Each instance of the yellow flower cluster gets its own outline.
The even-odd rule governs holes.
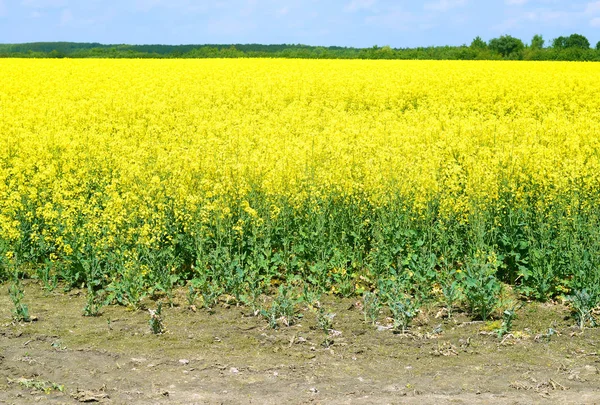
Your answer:
[[[600,187],[600,64],[568,63],[418,61],[222,60],[30,60],[0,59],[0,239],[10,242],[26,239],[35,244],[40,240],[55,246],[57,254],[69,254],[81,247],[71,245],[69,235],[85,233],[99,246],[114,248],[132,242],[150,247],[176,236],[171,224],[182,224],[181,232],[192,234],[213,218],[227,218],[240,210],[258,221],[258,213],[249,195],[255,191],[272,198],[262,220],[278,218],[282,208],[276,204],[283,197],[295,208],[315,198],[334,195],[364,199],[372,206],[383,206],[400,197],[409,200],[414,213],[424,212],[434,199],[441,215],[467,219],[471,211],[493,206],[502,211],[504,203],[524,204],[534,195],[543,205],[567,195],[576,196],[581,209],[589,209]]]

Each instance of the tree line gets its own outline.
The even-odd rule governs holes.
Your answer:
[[[295,44],[268,45],[256,44],[238,44],[174,45],[109,45],[97,43],[55,42],[44,42],[13,44],[0,44],[0,57],[49,58],[235,58],[253,57],[329,59],[425,59],[456,60],[551,60],[574,61],[600,61],[600,40],[593,49],[588,39],[579,33],[555,38],[548,45],[541,35],[535,35],[529,43],[525,43],[521,39],[506,35],[486,41],[477,36],[470,45],[452,46],[439,46],[408,48],[393,48],[389,46],[363,48],[332,46],[327,47]]]

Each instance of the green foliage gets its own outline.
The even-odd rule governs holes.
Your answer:
[[[405,334],[412,320],[419,312],[420,306],[419,302],[412,297],[406,296],[401,298],[399,297],[395,299],[389,304],[389,308],[392,314],[394,332],[395,331]]]
[[[166,244],[158,249],[151,249],[141,246],[136,250],[139,252],[138,261],[144,268],[148,270],[148,283],[151,287],[149,292],[153,295],[162,294],[166,295],[168,303],[172,305],[172,294],[174,286],[178,284],[180,280],[180,275],[176,270],[181,267],[181,261],[176,252],[175,246],[170,244]]]
[[[1,238],[0,239],[0,282],[6,281],[9,277],[10,259],[7,255],[9,250],[9,243]]]
[[[479,50],[481,49],[485,49],[488,47],[486,42],[482,40],[480,36],[478,36],[474,38],[470,45],[471,48]]]
[[[211,311],[218,302],[220,296],[224,294],[224,289],[220,285],[213,283],[208,283],[203,286],[201,293],[203,300],[204,307]]]
[[[520,39],[513,37],[509,35],[505,35],[498,38],[495,38],[489,41],[489,48],[493,51],[497,52],[504,57],[516,58],[519,54],[525,47],[523,43]]]
[[[392,280],[384,280],[380,282],[379,289],[385,303],[392,313],[393,325],[394,331],[398,332],[405,333],[413,318],[418,314],[421,304],[416,298],[406,293],[407,289],[407,286]]]
[[[186,297],[187,302],[189,307],[195,307],[196,301],[200,294],[193,282],[189,282]]]
[[[441,281],[440,283],[448,318],[451,318],[453,314],[453,310],[456,304],[462,296],[460,277],[460,272],[459,274],[457,270],[452,271],[442,272]]]
[[[289,286],[283,285],[279,287],[277,296],[273,300],[269,308],[261,310],[260,313],[269,322],[269,326],[274,329],[278,327],[280,322],[286,326],[293,325],[299,317],[296,311],[296,306],[300,303],[301,299],[293,296],[293,289]]]
[[[477,315],[482,320],[487,320],[492,311],[496,308],[499,302],[499,297],[502,287],[495,275],[497,268],[497,264],[493,259],[493,254],[491,257],[480,254],[475,254],[467,263],[463,282],[465,298],[470,307],[472,313]]]
[[[592,315],[592,311],[598,304],[598,292],[590,292],[586,289],[574,291],[571,295],[567,296],[567,299],[570,303],[573,309],[575,317],[579,327],[582,331],[588,322],[596,323]]]
[[[553,48],[560,49],[575,48],[586,49],[590,49],[590,43],[588,39],[584,36],[579,34],[573,34],[568,37],[561,36],[554,39],[553,42]]]
[[[520,273],[523,278],[520,291],[526,295],[531,296],[540,301],[545,302],[555,294],[557,286],[556,280],[558,279],[560,271],[559,254],[560,249],[557,245],[558,241],[556,233],[552,223],[539,221],[529,228],[528,232],[529,262],[529,266],[523,267]]]
[[[36,272],[37,277],[42,283],[44,291],[52,292],[57,287],[58,283],[58,273],[56,269],[61,267],[62,263],[56,262],[49,259],[45,259],[43,264],[37,267]]]
[[[567,48],[567,44],[566,46],[567,41],[567,37],[561,36],[560,36],[552,40],[552,47],[556,49],[563,49]]]
[[[498,255],[498,259],[501,263],[497,275],[500,280],[506,283],[514,285],[523,285],[524,278],[527,278],[529,262],[530,244],[530,240],[527,233],[528,228],[526,226],[528,222],[527,213],[522,209],[511,208],[513,202],[511,196],[505,196],[507,206],[500,214],[502,226],[497,228],[496,235],[496,247]]]
[[[543,35],[536,34],[532,39],[531,44],[531,48],[539,50],[544,48],[545,41],[544,40],[542,36]]]
[[[523,50],[524,45],[521,40],[507,35],[490,41],[489,47],[478,35],[469,46],[447,46],[408,48],[393,48],[389,46],[362,48],[332,46],[328,47],[300,45],[220,44],[188,45],[117,45],[93,43],[51,42],[14,44],[0,44],[0,57],[52,58],[228,58],[268,57],[281,58],[342,59],[396,59],[409,60],[413,59],[428,60],[434,59],[453,60],[494,60],[500,58],[538,60],[600,60],[599,53],[589,49],[589,43],[585,37],[575,34],[568,37],[560,37],[554,40],[552,49],[543,48],[544,41],[540,34],[533,37],[530,48]],[[580,50],[588,50],[592,52],[577,53],[560,52],[572,48]]]
[[[142,309],[142,301],[147,295],[146,282],[142,273],[136,270],[125,271],[125,274],[106,287],[107,296],[106,301],[108,303],[115,303],[129,307],[134,310]]]
[[[192,279],[188,288],[188,302],[195,302],[196,298],[201,297],[202,299],[202,306],[210,311],[218,303],[219,297],[224,294],[224,289],[216,282],[211,281],[206,273],[202,273],[196,278]]]
[[[438,265],[436,255],[425,245],[425,241],[423,239],[416,241],[416,249],[405,257],[403,264],[408,271],[400,276],[406,278],[405,285],[411,285],[410,292],[420,301],[425,301],[429,299],[431,294],[431,287],[435,280],[437,275],[435,271]]]

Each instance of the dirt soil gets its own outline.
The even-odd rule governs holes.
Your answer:
[[[600,403],[600,359],[598,346],[600,329],[588,329],[580,334],[566,308],[559,305],[528,304],[520,310],[511,335],[501,340],[493,331],[499,323],[470,322],[466,316],[459,314],[450,320],[435,317],[437,309],[426,311],[417,319],[410,334],[395,334],[386,328],[383,316],[379,328],[366,324],[355,299],[325,298],[325,307],[336,314],[333,327],[337,332],[331,347],[323,347],[324,333],[317,328],[315,313],[307,309],[296,325],[272,330],[264,319],[252,315],[247,308],[220,304],[212,314],[204,310],[191,311],[187,306],[183,290],[178,292],[175,307],[163,307],[163,317],[167,332],[161,335],[151,334],[148,311],[132,311],[116,306],[105,307],[99,317],[82,317],[86,294],[80,291],[46,293],[34,281],[25,282],[25,301],[38,321],[27,323],[11,322],[12,307],[5,284],[0,286],[0,403],[13,404],[47,403],[54,404],[92,403],[121,404],[422,404],[587,404]],[[548,328],[558,333],[548,337]]]

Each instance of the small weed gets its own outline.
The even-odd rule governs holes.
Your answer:
[[[321,306],[320,301],[321,294],[317,289],[313,288],[306,284],[303,287],[302,295],[301,300],[310,308],[318,308]]]
[[[323,346],[328,347],[333,343],[330,333],[332,329],[333,323],[333,319],[336,314],[334,313],[326,313],[322,306],[316,311],[317,319],[317,324],[320,329],[324,332],[325,336]]]
[[[378,295],[372,292],[365,292],[363,296],[363,307],[364,317],[365,323],[369,322],[373,325],[375,325],[381,309],[381,303],[379,299]]]
[[[253,315],[256,316],[260,313],[261,298],[263,291],[259,282],[256,281],[248,283],[247,289],[245,293],[240,295],[239,299],[243,304],[251,309]]]
[[[552,336],[558,333],[552,327],[549,327],[547,333],[541,334],[536,336],[536,340],[543,340],[547,342],[549,342]]]
[[[347,270],[348,269],[343,269],[340,276],[339,280],[335,289],[336,292],[343,297],[352,297],[355,293],[355,281]]]
[[[85,306],[83,310],[83,316],[90,317],[94,317],[100,315],[101,304],[98,298],[98,293],[90,286],[88,286],[87,300]]]
[[[199,292],[191,282],[188,286],[188,291],[186,297],[189,309],[190,308],[195,308],[195,305],[196,301],[200,294]]]
[[[419,300],[406,293],[408,289],[406,285],[388,280],[383,280],[379,282],[379,287],[380,293],[385,303],[389,308],[392,314],[393,322],[393,328],[395,332],[405,333],[413,318],[418,314],[420,306]]]
[[[496,330],[500,339],[505,335],[511,332],[514,319],[516,319],[516,311],[521,307],[512,307],[512,308],[504,310],[502,323],[500,328]]]
[[[51,347],[57,350],[58,351],[66,351],[67,349],[66,345],[65,345],[59,340],[57,340],[51,343]]]
[[[461,298],[461,293],[459,284],[459,280],[454,276],[450,276],[442,283],[441,287],[442,293],[444,297],[444,302],[447,312],[447,316],[449,319],[452,318],[453,310],[457,302]]]
[[[105,288],[108,294],[106,300],[107,303],[115,302],[135,310],[143,309],[142,300],[146,297],[147,293],[145,283],[141,274],[137,274],[127,271],[121,280],[113,283]]]
[[[278,328],[278,322],[281,321],[284,325],[289,326],[295,323],[298,317],[296,313],[296,305],[299,300],[292,297],[291,288],[283,285],[278,288],[278,294],[273,301],[268,311],[264,309],[260,311],[260,314],[268,320],[270,328]]]
[[[48,292],[52,292],[56,288],[58,284],[58,278],[53,270],[57,265],[55,262],[49,259],[46,259],[43,265],[40,266],[37,270],[37,276],[40,281],[42,281],[43,286],[42,288]]]
[[[64,392],[64,385],[60,385],[52,382],[40,380],[32,379],[20,378],[16,380],[10,380],[9,378],[9,383],[17,383],[24,388],[31,389],[39,391],[43,391],[44,393],[48,394],[54,391]]]
[[[200,294],[202,298],[204,308],[210,311],[215,307],[218,302],[221,295],[223,295],[224,291],[222,287],[216,283],[207,282],[201,286],[201,290]]]
[[[268,310],[264,309],[260,310],[260,315],[264,317],[268,322],[270,328],[275,329],[279,328],[278,327],[278,314],[276,310],[272,305]]]
[[[256,296],[254,294],[250,293],[248,294],[241,294],[239,298],[242,304],[250,309],[253,316],[257,316],[260,312],[260,295]]]
[[[594,324],[594,319],[592,315],[592,311],[594,308],[596,303],[592,295],[585,288],[581,290],[576,290],[573,294],[567,297],[567,299],[571,304],[574,311],[574,315],[578,323],[579,328],[583,330],[585,326],[588,321]]]
[[[22,302],[24,297],[24,292],[22,287],[18,279],[14,279],[16,280],[9,286],[8,292],[11,299],[14,305],[13,314],[14,321],[21,322],[19,321],[28,322],[31,320],[28,307]]]
[[[149,323],[151,330],[152,334],[161,334],[165,332],[165,328],[163,323],[162,314],[162,302],[159,302],[156,310],[149,309],[150,317]]]
[[[408,289],[406,285],[388,280],[383,280],[379,282],[379,291],[385,303],[389,308],[392,313],[393,325],[394,332],[398,332],[405,333],[413,319],[419,312],[420,304],[419,300],[406,293]]]
[[[420,305],[416,300],[410,297],[405,297],[402,299],[396,300],[389,304],[390,311],[392,312],[393,324],[394,331],[405,334],[413,318],[418,314]]]

